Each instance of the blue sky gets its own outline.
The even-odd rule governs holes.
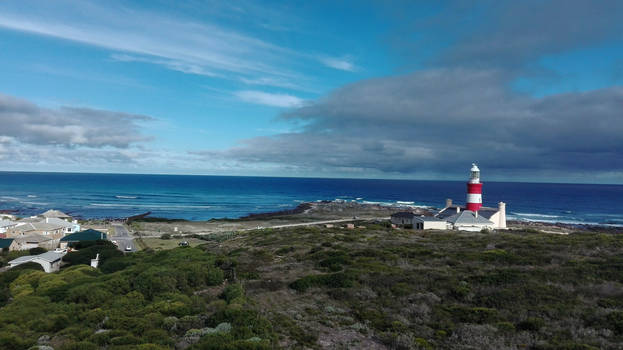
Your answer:
[[[623,36],[623,7],[615,1],[481,2],[474,6],[462,1],[433,2],[354,2],[192,1],[13,1],[0,1],[0,122],[8,126],[0,131],[0,162],[8,170],[400,178],[460,178],[473,160],[482,163],[495,180],[595,182],[623,183],[623,143],[617,133],[622,130]]]

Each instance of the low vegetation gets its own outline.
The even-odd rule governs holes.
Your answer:
[[[280,348],[451,349],[619,349],[623,339],[623,235],[581,232],[564,236],[522,231],[469,233],[394,230],[383,225],[366,225],[367,229],[307,228],[273,230],[269,229],[220,236],[199,246],[107,256],[99,270],[81,264],[79,258],[58,273],[48,274],[29,268],[13,269],[0,274],[0,349],[25,349],[40,342],[58,349],[267,349]]]

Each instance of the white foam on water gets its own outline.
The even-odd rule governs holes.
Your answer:
[[[530,217],[549,218],[557,218],[561,216],[556,215],[552,215],[533,213],[521,213],[515,212],[512,214],[526,217]]]
[[[91,203],[88,205],[96,207],[125,208],[142,208],[151,209],[149,208],[156,209],[174,209],[172,210],[179,209],[206,209],[213,208],[213,206],[201,205],[162,205],[140,204],[128,204],[106,203]]]
[[[119,195],[114,196],[119,199],[137,199],[138,197],[139,196],[135,196]]]

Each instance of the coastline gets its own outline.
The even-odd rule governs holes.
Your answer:
[[[397,206],[389,206],[378,204],[364,204],[355,202],[335,201],[304,202],[292,209],[252,214],[239,218],[212,219],[205,221],[193,221],[189,220],[149,217],[134,221],[134,229],[144,237],[159,237],[163,234],[184,236],[218,234],[222,233],[260,229],[293,227],[298,226],[323,226],[335,224],[337,226],[353,223],[358,226],[368,223],[375,223],[386,222],[392,214],[398,211],[413,210],[422,215],[432,216],[432,208]],[[559,234],[566,234],[584,232],[599,232],[615,234],[623,233],[623,227],[615,227],[596,225],[559,223],[512,220],[507,220],[509,231],[526,231]]]

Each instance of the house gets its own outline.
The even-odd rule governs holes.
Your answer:
[[[503,201],[498,203],[498,208],[486,207],[482,207],[477,211],[477,215],[488,220],[492,222],[493,224],[492,228],[497,229],[507,229],[506,220],[506,205]],[[445,207],[438,212],[435,216],[440,219],[445,220],[460,213],[466,209],[462,206],[455,205],[452,203],[452,199],[447,199]]]
[[[10,229],[6,232],[7,237],[12,238],[22,236],[26,236],[36,234],[49,237],[57,240],[63,237],[66,227],[63,225],[56,223],[46,223],[45,221],[39,222],[30,222],[24,223],[18,221],[18,225]]]
[[[88,241],[106,240],[107,238],[106,233],[99,231],[91,229],[86,230],[82,231],[72,234],[66,236],[60,239],[60,248],[64,249],[65,248],[72,243]]]
[[[480,231],[484,229],[492,229],[496,228],[494,223],[486,218],[480,215],[478,211],[464,210],[451,216],[446,218],[445,221],[450,224],[452,229],[466,231]]]
[[[15,250],[16,244],[12,238],[0,238],[0,252],[3,251],[10,251]]]
[[[9,261],[9,265],[11,268],[22,264],[30,262],[34,262],[40,264],[43,268],[46,273],[54,272],[59,271],[62,258],[66,252],[62,251],[60,252],[54,251],[52,252],[47,252],[42,254],[30,256],[23,256],[13,260]]]
[[[65,235],[68,234],[75,233],[80,231],[80,225],[77,220],[69,221],[63,219],[55,218],[48,218],[46,217],[45,219],[41,221],[47,223],[57,225],[61,227],[63,227]]]
[[[392,224],[399,225],[407,227],[411,227],[414,229],[424,230],[431,229],[446,229],[447,227],[446,221],[433,217],[429,216],[419,215],[415,213],[407,211],[391,214],[391,220]]]
[[[3,219],[4,220],[0,220],[0,238],[2,238],[6,237],[6,231],[18,225],[17,224],[16,222],[11,220],[7,220]]]
[[[50,250],[55,249],[59,242],[51,238],[40,235],[34,234],[27,236],[21,236],[14,238],[15,244],[12,250],[27,250],[38,247]]]
[[[43,213],[38,215],[39,216],[45,218],[55,218],[72,221],[72,217],[58,210],[51,209]]]

